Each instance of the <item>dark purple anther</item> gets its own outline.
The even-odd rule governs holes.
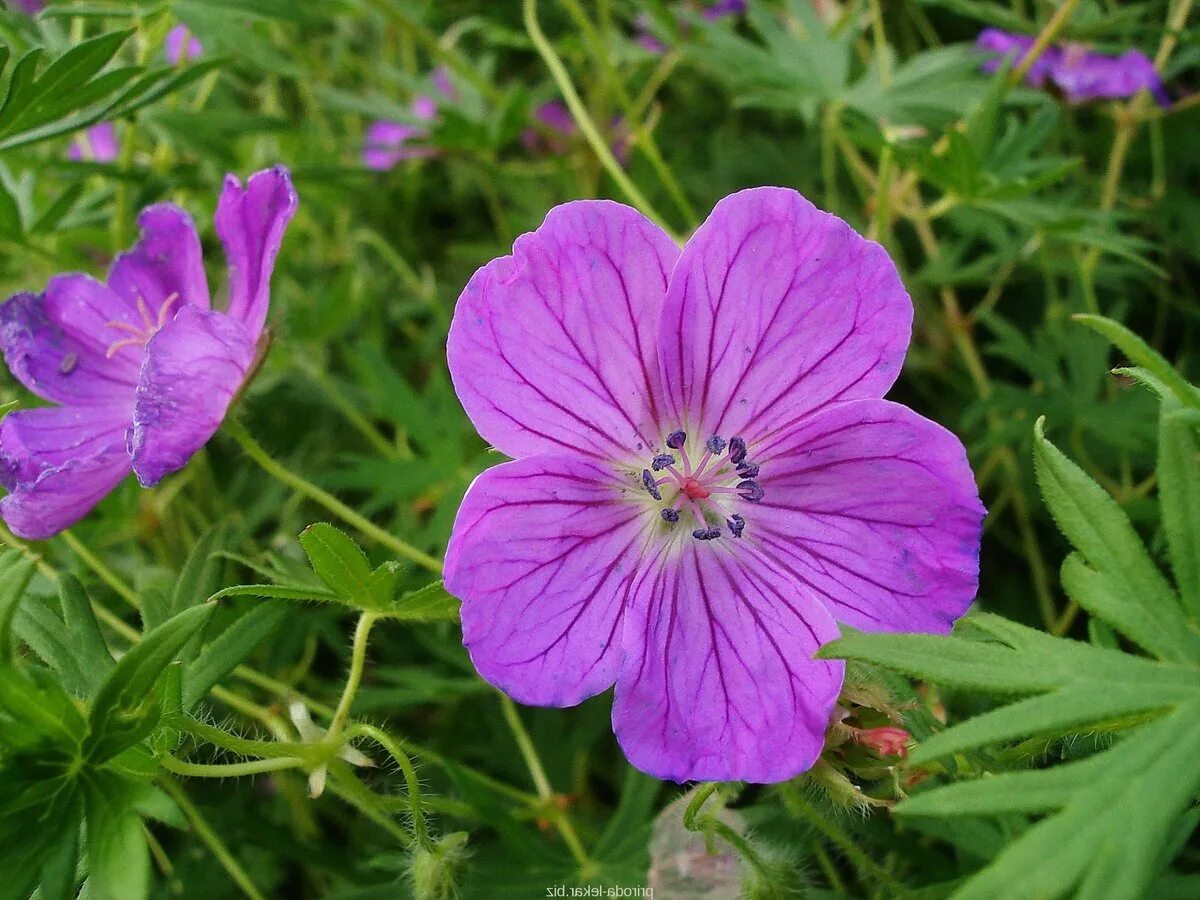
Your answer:
[[[662,501],[662,497],[654,478],[649,469],[644,469],[642,475],[642,482],[649,494],[656,500]]]
[[[761,486],[757,481],[751,480],[744,480],[737,485],[737,489],[741,497],[750,502],[758,502],[763,498],[764,492]]]
[[[720,454],[724,449],[726,445],[726,441],[718,436],[714,435],[707,440],[706,449],[713,454]]]
[[[702,528],[696,529],[692,532],[693,537],[699,540],[706,541],[715,539],[719,537],[721,532],[719,527],[711,527],[706,529]]]
[[[727,524],[733,537],[737,538],[741,538],[745,527],[745,520],[740,514],[735,514],[727,520]]]
[[[665,445],[672,449],[678,450],[682,449],[686,441],[686,434],[681,430],[674,432],[667,437]]]
[[[663,520],[669,523],[675,523],[679,522],[680,514],[678,510],[671,508],[666,508],[661,511],[661,516]]]
[[[737,472],[739,476],[745,479],[752,479],[758,477],[761,468],[756,464],[744,462],[737,467]]]
[[[729,458],[736,466],[744,461],[747,453],[746,442],[740,437],[732,437],[729,442]]]
[[[653,458],[652,465],[652,469],[657,472],[668,466],[674,465],[676,460],[671,454],[658,454]]]

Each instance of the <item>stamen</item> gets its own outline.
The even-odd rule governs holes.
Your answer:
[[[177,299],[179,299],[179,294],[173,291],[164,301],[160,307],[157,319],[157,329],[164,327],[167,322],[167,317],[170,309]]]
[[[138,336],[144,335],[144,330],[124,322],[116,321],[105,322],[105,327],[111,328]]]
[[[642,475],[642,481],[645,488],[654,499],[660,501],[662,500],[662,496],[655,481],[649,469],[644,469]]]
[[[764,492],[760,484],[753,480],[747,480],[740,482],[737,486],[738,492],[741,497],[749,502],[758,502],[764,497]]]
[[[111,358],[121,349],[126,346],[135,346],[140,347],[145,345],[144,338],[139,335],[138,337],[123,339],[112,344],[106,351],[106,358]]]
[[[699,540],[706,541],[716,539],[721,535],[720,527],[713,527],[697,529],[692,532],[693,537]]]
[[[678,522],[680,518],[680,514],[679,511],[673,508],[666,508],[661,511],[661,516],[664,521],[674,524]]]
[[[686,441],[686,433],[681,430],[678,430],[669,435],[666,440],[666,446],[675,450],[681,450]]]
[[[154,319],[151,315],[150,311],[143,297],[139,294],[136,300],[139,313],[142,318],[145,332],[151,330],[154,326]]]
[[[706,447],[710,453],[719,454],[723,451],[726,445],[726,441],[718,436],[714,435],[707,440]]]
[[[653,459],[651,468],[656,472],[674,464],[675,460],[674,456],[665,453],[656,455]]]
[[[745,520],[740,514],[734,514],[727,520],[727,524],[731,533],[734,538],[741,538],[745,527]]]
[[[740,437],[734,437],[729,440],[729,459],[736,465],[743,462],[747,453],[747,448],[744,439]]]
[[[747,463],[745,462],[738,466],[737,471],[739,476],[745,479],[751,479],[756,478],[759,474],[760,468],[757,464]]]

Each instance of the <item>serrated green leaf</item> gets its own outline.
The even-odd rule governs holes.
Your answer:
[[[208,619],[214,609],[210,604],[186,610],[150,632],[122,658],[100,687],[93,704],[90,716],[90,732],[85,748],[85,755],[97,765],[137,743],[149,734],[157,720],[159,709],[152,688],[171,662]]]
[[[1160,413],[1157,473],[1162,522],[1172,568],[1184,607],[1193,621],[1200,623],[1200,447],[1194,425],[1181,416],[1184,407],[1172,398],[1162,400]]]
[[[300,543],[313,569],[321,580],[341,599],[348,602],[357,600],[369,594],[372,570],[366,555],[358,545],[343,532],[326,523],[318,523],[308,527],[300,536]]]
[[[1107,493],[1044,437],[1043,424],[1041,420],[1035,425],[1034,455],[1036,474],[1046,503],[1060,528],[1095,572],[1107,582],[1101,592],[1096,579],[1088,580],[1081,570],[1075,569],[1076,582],[1089,584],[1095,591],[1076,598],[1082,605],[1089,600],[1102,599],[1099,609],[1112,609],[1115,604],[1136,602],[1156,626],[1153,630],[1138,629],[1138,636],[1127,634],[1132,640],[1154,644],[1149,649],[1161,658],[1178,661],[1200,659],[1200,636],[1189,627],[1175,595],[1166,579],[1150,557],[1123,510]],[[1109,619],[1108,623],[1119,631],[1133,619],[1126,615],[1119,615],[1120,621]]]

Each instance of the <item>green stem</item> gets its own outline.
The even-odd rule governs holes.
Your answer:
[[[529,772],[539,798],[549,812],[554,793],[533,743],[521,720],[515,705],[512,700],[501,693],[500,698],[501,708]],[[555,823],[564,841],[581,868],[590,869],[592,864],[578,837],[568,816],[561,814],[554,817]]]
[[[908,897],[908,889],[861,850],[852,838],[811,804],[797,785],[789,782],[781,786],[781,794],[788,810],[809,824],[847,858],[859,873],[860,878],[876,882],[888,891],[888,897]]]
[[[242,763],[220,764],[194,764],[179,760],[167,754],[161,760],[163,767],[174,774],[188,777],[213,778],[231,778],[304,767],[309,764],[306,760],[295,757],[284,757],[252,760]]]
[[[332,495],[293,472],[268,454],[254,439],[242,423],[236,419],[228,419],[224,429],[264,471],[281,482],[307,497],[358,530],[399,555],[419,564],[439,575],[443,567],[438,560],[389,533],[352,509]]]
[[[253,900],[265,900],[264,895],[258,890],[244,870],[179,784],[172,779],[162,778],[157,782],[172,798],[182,811],[197,835],[245,895]]]
[[[420,783],[413,763],[397,742],[379,728],[363,723],[357,723],[347,730],[344,737],[347,741],[359,736],[367,738],[380,745],[399,765],[404,775],[407,786],[410,812],[414,839],[424,849],[431,852],[435,846],[429,835],[422,803]]]
[[[139,600],[135,592],[85,545],[68,530],[61,533],[62,539],[87,567],[91,569],[100,579],[131,606],[135,609],[140,608]]]
[[[365,666],[366,651],[370,632],[377,618],[373,613],[365,612],[359,618],[353,639],[350,669],[342,695],[336,708],[325,740],[335,743],[349,716],[350,710],[361,682]]]
[[[603,166],[636,208],[666,231],[678,242],[679,238],[656,211],[618,163],[585,108],[561,60],[541,29],[537,16],[537,0],[523,0],[523,13],[525,26],[530,38],[549,69],[575,122]]]
[[[886,89],[891,85],[891,72],[882,8],[880,0],[870,0],[870,6],[872,21],[872,28],[875,54],[879,71],[881,85]]]

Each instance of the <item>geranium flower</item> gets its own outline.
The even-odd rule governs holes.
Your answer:
[[[560,101],[548,101],[537,106],[533,113],[534,121],[545,128],[548,133],[544,135],[532,127],[524,130],[521,137],[522,144],[529,153],[551,153],[559,156],[567,152],[569,140],[575,136],[578,130],[568,108]]]
[[[1034,62],[1026,76],[1027,83],[1035,87],[1043,87],[1048,80],[1059,89],[1070,103],[1079,103],[1099,99],[1122,99],[1132,97],[1142,90],[1148,90],[1159,104],[1165,107],[1170,105],[1170,100],[1152,61],[1140,51],[1130,50],[1116,57],[1094,52],[1079,44],[1068,44],[1063,47],[1047,47]],[[1012,58],[1014,66],[1019,66],[1035,43],[1034,38],[989,28],[979,34],[975,47],[991,56],[981,67],[985,73],[997,72],[1003,58]]]
[[[362,159],[365,167],[378,171],[389,170],[404,160],[432,158],[437,155],[437,148],[419,143],[429,137],[430,129],[426,125],[386,120],[378,120],[369,125],[365,132]],[[459,94],[444,67],[437,67],[430,74],[430,79],[434,87],[436,96],[426,94],[418,95],[413,101],[410,108],[413,117],[420,122],[432,122],[436,119],[441,101],[457,101]]]
[[[225,311],[212,310],[199,239],[189,214],[169,203],[149,207],[140,214],[141,240],[131,251],[115,259],[105,285],[82,273],[54,276],[42,294],[19,293],[0,305],[0,347],[11,373],[33,393],[57,405],[12,412],[0,422],[0,480],[10,493],[0,501],[0,514],[15,534],[32,539],[48,538],[76,522],[133,470],[144,487],[179,469],[213,436],[257,359],[269,302],[271,274],[284,232],[298,203],[287,169],[278,167],[253,175],[245,185],[228,175],[217,206],[215,225],[229,263],[229,302]]]
[[[164,46],[164,56],[170,64],[177,65],[182,61],[190,61],[200,57],[203,53],[203,47],[199,40],[192,34],[186,25],[180,24],[175,26],[168,32]]]
[[[569,707],[616,684],[612,725],[630,762],[652,775],[672,779],[779,781],[801,773],[816,760],[842,680],[842,664],[812,656],[844,623],[866,630],[947,632],[976,594],[982,509],[962,444],[950,431],[882,398],[899,374],[910,336],[912,304],[886,251],[789,189],[759,187],[723,199],[682,250],[638,211],[607,201],[577,201],[552,209],[542,226],[475,274],[458,301],[449,336],[448,359],[457,394],[482,437],[514,460],[486,470],[470,487],[457,516],[446,558],[446,588],[461,599],[464,642],[480,675],[522,703]]]
[[[40,13],[44,8],[45,4],[45,0],[12,0],[11,5],[31,16]]]
[[[660,55],[666,52],[669,47],[655,34],[653,17],[645,13],[639,13],[635,20],[634,42],[651,55]],[[746,0],[714,0],[701,9],[701,17],[708,22],[715,22],[728,17],[740,15],[746,12]],[[689,10],[689,5],[678,5],[673,13],[678,19],[681,13]],[[690,28],[688,21],[681,19],[679,26],[685,36]]]
[[[67,150],[68,159],[77,162],[85,161],[103,163],[110,163],[116,161],[119,155],[119,144],[114,123],[106,122],[90,127],[76,137]]]

